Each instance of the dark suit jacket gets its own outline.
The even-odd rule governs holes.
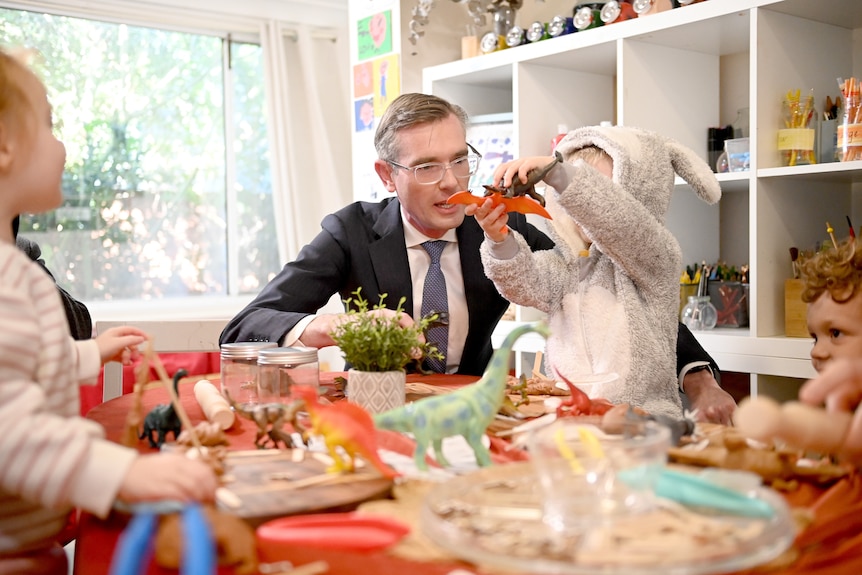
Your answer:
[[[250,304],[228,323],[220,338],[220,343],[247,341],[280,341],[303,317],[314,313],[328,302],[333,293],[339,293],[343,300],[348,299],[360,286],[362,298],[376,304],[381,294],[388,294],[384,304],[393,309],[402,297],[406,298],[404,310],[414,316],[411,279],[399,202],[395,197],[375,203],[356,202],[324,218],[321,232],[301,250],[296,260],[287,264]],[[458,374],[482,375],[492,354],[491,335],[509,304],[484,274],[479,248],[485,236],[473,217],[466,217],[456,231],[458,240],[469,319],[468,333]],[[553,248],[553,241],[528,223],[522,214],[509,213],[509,226],[523,235],[534,251]],[[698,359],[713,362],[686,328],[681,326],[679,346],[687,353],[682,365]]]
[[[278,341],[306,315],[315,313],[336,292],[345,300],[360,286],[363,299],[376,304],[381,294],[388,294],[384,304],[393,309],[402,297],[407,298],[403,309],[413,316],[412,286],[399,202],[394,197],[375,203],[356,202],[323,219],[321,233],[301,250],[295,261],[288,263],[248,306],[229,322],[221,336],[221,342],[248,341]],[[509,305],[485,276],[478,249],[484,238],[482,230],[471,216],[456,229],[469,315],[469,326],[459,373],[479,375],[483,372],[492,354],[490,335]],[[523,215],[512,213],[508,224],[523,234],[533,249],[549,249],[554,243],[528,223]]]

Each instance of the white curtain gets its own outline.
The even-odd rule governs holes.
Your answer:
[[[350,76],[346,40],[337,40],[331,32],[321,33],[302,25],[288,25],[271,19],[261,25],[260,35],[264,54],[274,204],[279,253],[282,263],[294,259],[300,248],[317,234],[322,217],[351,202],[351,123],[347,80]]]

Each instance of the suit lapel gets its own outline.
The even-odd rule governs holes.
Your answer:
[[[374,272],[379,288],[379,292],[388,294],[384,302],[387,308],[394,309],[402,296],[407,297],[403,308],[408,314],[413,310],[412,285],[402,222],[400,212],[400,203],[393,199],[384,209],[374,226],[374,230],[378,235],[378,239],[369,246],[369,251]],[[377,301],[369,301],[373,306]]]

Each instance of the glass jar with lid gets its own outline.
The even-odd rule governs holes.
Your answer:
[[[717,311],[715,307],[711,302],[710,296],[696,296],[688,296],[688,301],[681,314],[681,322],[693,331],[700,331],[713,329],[716,325],[717,321]]]
[[[222,393],[227,392],[232,400],[241,406],[252,405],[260,402],[257,391],[257,363],[259,350],[278,347],[276,342],[235,342],[222,344],[220,348],[220,380]]]
[[[260,350],[258,357],[258,380],[257,391],[261,402],[279,402],[286,403],[291,401],[292,387],[298,385],[309,386],[317,390],[319,385],[319,372],[318,353],[316,348],[302,347],[278,347]]]

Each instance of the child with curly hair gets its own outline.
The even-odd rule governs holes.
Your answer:
[[[811,405],[825,404],[827,411],[854,413],[852,422],[837,452],[845,460],[862,467],[862,409],[858,409],[862,401],[862,240],[850,237],[833,249],[820,252],[803,263],[800,273],[804,283],[802,298],[808,305],[807,322],[814,344],[811,351],[812,364],[819,375],[803,385],[799,393],[800,400]]]
[[[93,422],[79,417],[79,383],[95,379],[103,362],[129,360],[130,352],[147,338],[141,330],[132,327],[112,328],[94,339],[73,341],[57,289],[50,276],[16,246],[11,223],[17,214],[45,212],[61,205],[61,181],[65,160],[65,147],[53,134],[51,109],[44,86],[23,62],[0,49],[0,316],[3,328],[0,332],[0,574],[66,575],[68,562],[57,538],[74,506],[105,517],[116,499],[130,503],[156,499],[213,500],[218,482],[207,465],[175,454],[146,455],[103,439],[104,430]]]
[[[814,342],[811,352],[812,365],[819,373],[833,360],[841,358],[862,358],[862,240],[848,238],[835,248],[819,252],[802,264],[801,273],[804,284],[802,299],[808,304],[807,319],[808,327]]]

